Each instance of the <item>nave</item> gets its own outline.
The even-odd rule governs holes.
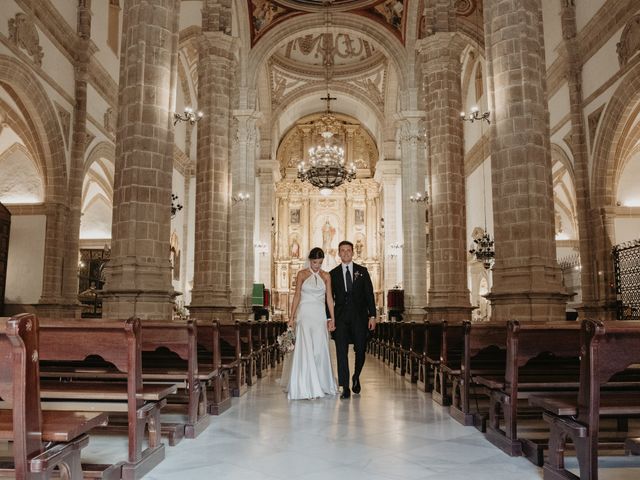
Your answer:
[[[191,480],[314,479],[350,480],[359,479],[378,480],[399,479],[496,480],[536,480],[542,478],[542,470],[522,457],[509,457],[488,442],[477,429],[463,426],[449,416],[448,407],[441,407],[432,402],[430,395],[420,391],[369,354],[362,376],[363,392],[347,401],[334,397],[310,401],[288,401],[277,384],[282,366],[270,371],[242,397],[233,399],[233,406],[221,415],[213,418],[210,427],[196,439],[184,441],[166,450],[166,459],[144,478],[151,480],[173,480],[180,477]],[[120,459],[127,445],[112,438],[92,435],[90,445],[82,451],[86,459],[104,461],[107,454]],[[637,480],[640,468],[615,468],[627,462],[630,457],[600,458],[600,480]],[[570,468],[574,465],[575,459],[571,456],[566,463]]]

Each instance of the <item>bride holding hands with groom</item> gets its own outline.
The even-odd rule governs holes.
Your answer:
[[[376,317],[375,301],[372,283],[367,269],[353,262],[353,244],[346,240],[339,243],[338,253],[342,262],[329,273],[321,269],[325,254],[321,248],[313,248],[309,254],[309,267],[298,271],[296,278],[296,288],[291,306],[289,326],[295,330],[295,346],[292,357],[289,374],[283,373],[283,382],[290,400],[319,398],[328,395],[336,395],[338,391],[330,358],[329,332],[332,332],[336,347],[339,384],[342,388],[341,399],[349,398],[352,390],[357,394],[361,392],[360,374],[364,364],[368,331],[375,329]],[[349,380],[348,346],[353,343],[355,354],[355,367],[351,386]]]

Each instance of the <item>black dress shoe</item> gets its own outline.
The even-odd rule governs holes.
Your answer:
[[[359,377],[353,377],[352,380],[352,389],[354,393],[355,394],[359,394],[361,391],[361,387],[359,379]]]
[[[341,399],[346,399],[350,398],[351,394],[350,390],[348,388],[344,388],[340,396]]]

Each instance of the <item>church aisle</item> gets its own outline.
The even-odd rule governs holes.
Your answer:
[[[388,479],[513,480],[542,479],[542,472],[524,459],[508,457],[489,444],[477,430],[460,425],[449,417],[447,410],[433,405],[429,397],[404,381],[372,357],[368,357],[362,377],[363,393],[348,400],[332,397],[318,400],[289,402],[276,383],[279,369],[259,381],[244,397],[235,400],[232,408],[219,417],[213,417],[211,426],[196,440],[183,440],[177,447],[167,448],[167,458],[144,479],[165,480],[180,478],[209,480],[213,478],[234,479],[361,479],[376,480]]]

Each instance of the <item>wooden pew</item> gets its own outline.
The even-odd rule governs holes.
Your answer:
[[[425,336],[426,322],[411,322],[411,326],[409,334],[409,351],[406,362],[405,369],[406,374],[405,379],[411,383],[417,383],[418,381],[421,366],[424,362],[424,345]]]
[[[520,456],[524,452],[529,459],[538,465],[542,465],[542,451],[535,442],[522,438],[518,434],[518,400],[527,399],[530,395],[563,390],[577,390],[580,340],[580,324],[573,322],[522,324],[516,321],[508,321],[507,329],[506,369],[504,375],[473,375],[474,383],[483,385],[490,390],[490,400],[489,421],[486,434],[489,441],[511,456]],[[500,426],[500,417],[503,417],[504,427]]]
[[[0,396],[9,408],[0,409],[0,441],[10,441],[13,445],[13,462],[0,461],[0,473],[13,473],[17,479],[49,479],[61,472],[66,472],[70,480],[81,480],[83,476],[80,454],[82,448],[88,444],[89,438],[86,433],[93,428],[107,423],[108,417],[106,413],[86,412],[42,412],[40,406],[39,368],[38,363],[38,322],[33,314],[22,314],[10,319],[0,317]],[[120,478],[118,468],[105,472],[104,478]]]
[[[122,463],[122,479],[140,478],[164,459],[165,453],[161,438],[160,410],[166,403],[166,396],[176,393],[178,386],[171,384],[143,384],[142,376],[141,345],[142,341],[140,320],[131,318],[125,321],[51,320],[40,319],[40,360],[47,363],[45,368],[51,368],[59,375],[62,370],[63,362],[67,362],[66,377],[69,381],[51,381],[41,382],[41,393],[43,409],[52,410],[76,409],[80,405],[97,411],[122,412],[127,415],[128,429],[128,460]],[[93,381],[75,381],[92,375],[91,364],[85,362],[88,368],[83,370],[83,363],[87,357],[96,355],[116,368],[116,374],[126,373],[126,382],[109,378],[98,370]],[[147,449],[142,449],[147,429]],[[104,368],[103,361],[100,368]]]
[[[602,387],[618,372],[623,371],[633,364],[640,363],[640,321],[613,321],[605,323],[586,319],[582,324],[581,337],[580,385],[578,393],[535,396],[529,397],[529,404],[545,409],[544,418],[550,425],[550,433],[548,457],[544,465],[544,480],[572,479],[591,480],[598,480],[598,466],[599,434],[601,417],[626,418],[640,415],[640,393],[637,387],[628,391],[602,391]],[[578,461],[580,474],[578,478],[564,467],[564,456],[568,438],[573,443]]]
[[[170,431],[169,444],[174,446],[181,437],[195,438],[210,424],[210,418],[207,409],[206,384],[218,373],[216,367],[209,368],[205,366],[199,371],[197,347],[197,329],[195,320],[188,320],[184,322],[162,321],[142,321],[143,381],[178,383],[186,392],[187,400],[187,420],[185,424],[176,424],[168,425],[163,422],[162,432]],[[178,359],[170,358],[158,351],[164,348],[177,355]]]
[[[232,362],[223,363],[222,354],[222,343],[220,332],[220,326],[217,320],[211,321],[197,321],[197,335],[199,370],[201,372],[214,372],[213,376],[207,384],[213,394],[208,396],[207,410],[210,415],[219,415],[228,409],[231,405],[230,378],[231,371],[235,368],[235,364]]]
[[[239,325],[241,352],[241,362],[245,365],[246,377],[246,382],[248,386],[256,385],[258,377],[258,364],[256,355],[253,348],[253,326],[251,322],[243,321],[238,323]]]
[[[440,357],[437,365],[434,369],[434,375],[432,395],[432,400],[438,404],[444,406],[450,405],[451,401],[451,395],[449,391],[449,387],[451,374],[459,370],[464,348],[464,327],[462,323],[454,323],[442,321]]]
[[[243,361],[242,354],[242,348],[239,321],[232,324],[220,324],[219,328],[221,343],[222,366],[231,372],[229,380],[232,396],[239,397],[245,394],[248,390],[247,383],[247,364]]]
[[[424,330],[424,351],[422,363],[419,366],[417,385],[420,390],[427,392],[432,392],[434,388],[436,373],[439,367],[440,363],[443,336],[442,332],[444,323],[427,321]]]
[[[472,375],[503,373],[505,368],[506,348],[506,324],[500,323],[479,323],[473,324],[467,320],[463,324],[463,350],[458,369],[455,367],[459,364],[449,359],[447,374],[451,377],[452,389],[452,397],[450,415],[464,425],[476,425],[481,431],[485,430],[486,415],[483,415],[479,412],[471,413],[470,402],[472,387]]]

